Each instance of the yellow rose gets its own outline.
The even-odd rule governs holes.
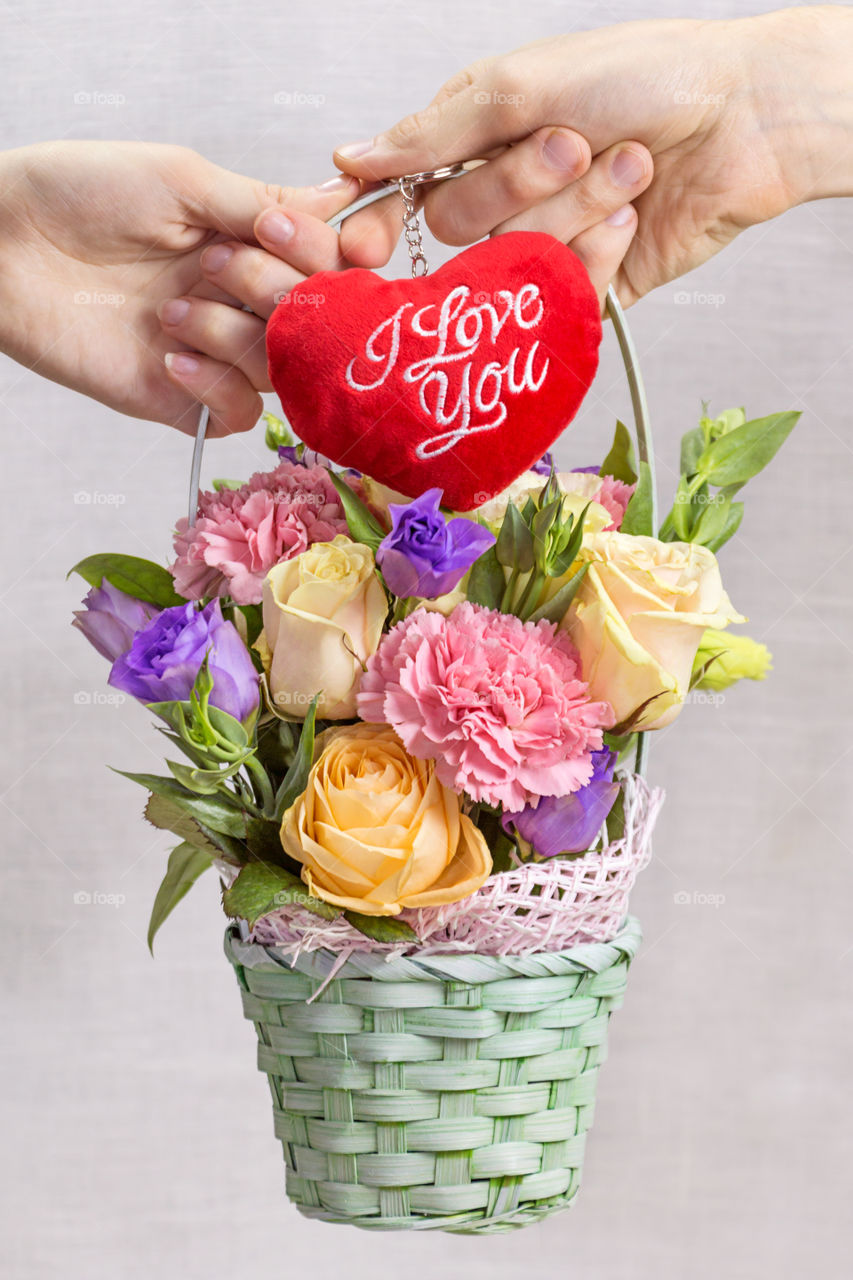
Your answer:
[[[720,628],[744,619],[734,610],[722,585],[716,557],[707,548],[691,543],[664,543],[652,538],[605,532],[586,537],[580,558],[590,565],[569,613],[561,625],[568,630],[579,651],[591,699],[609,701],[620,724],[650,699],[654,698],[635,727],[652,730],[669,724],[678,714],[688,692],[694,658],[706,627]]]
[[[345,719],[355,715],[356,692],[364,662],[377,650],[388,608],[385,592],[375,571],[374,555],[368,547],[339,534],[331,543],[317,543],[293,559],[276,565],[268,574],[263,589],[263,631],[257,646],[266,667],[272,696],[282,711],[303,719],[313,696],[319,692],[318,717],[329,719]]]
[[[303,795],[285,814],[280,834],[285,851],[303,865],[302,877],[312,894],[342,908],[377,916],[397,915],[402,908],[424,907],[456,901],[479,889],[491,871],[492,860],[482,832],[461,812],[459,795],[438,782],[432,762],[411,758],[389,726],[362,723],[328,730],[317,738],[317,755]]]

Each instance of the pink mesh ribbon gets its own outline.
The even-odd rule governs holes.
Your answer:
[[[566,950],[582,942],[609,942],[618,932],[626,916],[629,896],[638,875],[651,857],[651,834],[665,795],[660,788],[652,788],[636,775],[624,774],[625,830],[621,838],[575,859],[554,858],[546,862],[528,863],[491,877],[479,891],[460,901],[438,907],[403,911],[398,918],[407,922],[417,934],[421,944],[381,944],[365,937],[340,917],[326,921],[297,906],[285,906],[260,920],[251,935],[251,941],[278,948],[289,958],[321,948],[346,956],[363,951],[392,955],[473,952],[493,956],[526,955],[534,952]]]

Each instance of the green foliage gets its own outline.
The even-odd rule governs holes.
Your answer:
[[[604,476],[610,475],[627,484],[635,484],[638,478],[631,435],[627,427],[621,421],[617,421],[613,443],[599,471],[599,475]]]
[[[499,564],[519,574],[527,573],[533,569],[535,560],[534,538],[530,527],[514,504],[510,502],[507,507],[494,550]]]
[[[207,852],[211,858],[216,858],[240,866],[246,861],[246,850],[244,845],[237,840],[214,830],[192,816],[178,804],[163,795],[150,794],[144,812],[145,819],[159,830],[168,830],[201,851]]]
[[[195,795],[175,779],[142,773],[135,773],[116,770],[113,771],[137,783],[154,794],[170,801],[176,807],[213,831],[245,841],[247,830],[247,816],[238,806],[237,797],[227,801],[221,793],[215,796]]]
[[[338,909],[310,895],[300,878],[284,868],[255,862],[248,864],[239,874],[232,885],[223,893],[223,906],[227,916],[245,920],[251,929],[258,920],[285,905],[298,904],[314,914],[327,919],[333,919],[340,914]]]
[[[274,814],[277,821],[281,822],[285,811],[304,793],[313,760],[315,737],[315,725],[318,696],[314,697],[304,721],[296,753],[290,766],[275,795]]]
[[[394,917],[369,915],[345,910],[344,915],[346,920],[361,933],[375,941],[382,943],[417,943],[418,937],[408,924]]]
[[[649,463],[641,462],[635,491],[628,504],[620,528],[620,532],[637,536],[653,536],[653,482]]]
[[[367,507],[338,473],[328,469],[329,476],[340,498],[351,537],[354,541],[367,545],[374,553],[386,535],[385,531]]]
[[[118,553],[99,553],[85,558],[77,563],[67,574],[78,573],[93,587],[100,588],[104,580],[129,595],[160,608],[164,608],[187,603],[175,592],[172,576],[164,567],[148,560]]]
[[[165,920],[203,872],[211,865],[211,854],[188,843],[182,843],[174,849],[169,858],[166,873],[156,895],[152,910],[147,936],[148,947],[153,952],[154,937]]]
[[[557,624],[565,617],[589,568],[589,564],[585,563],[578,570],[555,594],[552,598],[529,615],[529,621],[536,622],[544,620]]]
[[[506,584],[504,571],[498,559],[494,544],[475,561],[469,572],[466,589],[467,599],[473,603],[493,609],[499,608]]]

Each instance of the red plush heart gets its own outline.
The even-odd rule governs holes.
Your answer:
[[[568,247],[544,233],[510,232],[472,246],[427,277],[387,280],[365,269],[318,273],[295,287],[274,311],[266,331],[270,378],[292,427],[307,446],[412,498],[433,487],[443,489],[445,506],[468,511],[498,493],[541,457],[576,413],[595,375],[601,332],[599,303],[583,264]]]

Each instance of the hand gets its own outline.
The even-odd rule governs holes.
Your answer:
[[[212,407],[211,435],[249,428],[262,407],[255,395],[249,404],[238,372],[216,370],[205,361],[194,379],[168,373],[163,359],[183,346],[162,332],[157,315],[158,304],[179,295],[237,303],[227,290],[227,274],[205,276],[200,265],[206,246],[227,236],[248,241],[258,212],[282,205],[326,219],[357,196],[360,184],[350,178],[303,190],[279,188],[232,173],[181,147],[137,143],[59,142],[27,147],[0,156],[0,350],[44,375],[130,415],[164,422],[189,432],[195,431],[199,398],[205,398]],[[338,261],[337,237],[321,239],[321,256],[302,264],[311,271]]]
[[[611,211],[617,178],[612,166],[619,140],[629,138],[648,149],[654,161],[654,181],[636,199],[629,185],[622,192],[635,203],[640,226],[615,281],[624,305],[704,261],[747,226],[773,216],[802,201],[853,192],[853,94],[848,71],[853,50],[853,10],[820,5],[730,21],[656,21],[632,23],[540,41],[508,55],[473,64],[445,85],[431,105],[371,141],[338,149],[335,162],[345,171],[368,181],[477,157],[488,161],[467,176],[435,188],[426,198],[426,221],[439,238],[461,245],[490,232],[524,227],[546,230],[569,242],[577,230]],[[544,152],[555,124],[578,132],[596,158],[582,176],[557,187],[547,169]],[[386,227],[376,219],[371,232],[360,224],[362,263],[386,253]],[[353,259],[346,226],[341,234],[343,251]],[[625,159],[623,180],[631,176]]]

